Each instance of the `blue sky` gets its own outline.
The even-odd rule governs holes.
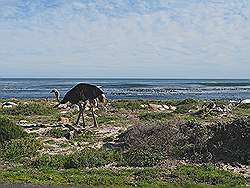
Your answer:
[[[156,78],[250,78],[250,0],[245,0],[0,0],[0,77],[133,77]]]

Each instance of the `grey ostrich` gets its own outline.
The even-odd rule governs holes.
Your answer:
[[[89,84],[81,83],[79,84],[78,84],[67,92],[62,100],[60,100],[60,93],[57,89],[53,89],[50,93],[54,93],[55,96],[58,102],[58,104],[54,107],[58,107],[61,104],[66,104],[64,103],[70,102],[71,104],[75,104],[79,106],[80,111],[76,122],[76,125],[78,125],[81,116],[82,116],[83,122],[84,127],[85,125],[85,124],[83,112],[87,103],[89,103],[91,107],[92,114],[94,121],[94,126],[97,127],[97,122],[95,117],[94,110],[93,108],[97,106],[97,101],[104,103],[106,102],[106,98],[103,91],[99,88],[96,86]]]

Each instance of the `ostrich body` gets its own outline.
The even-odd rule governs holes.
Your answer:
[[[79,106],[80,110],[76,123],[77,126],[82,115],[83,123],[84,127],[85,125],[85,124],[83,112],[87,103],[89,103],[91,107],[92,114],[94,121],[94,126],[98,127],[97,126],[97,122],[95,117],[94,110],[93,108],[97,106],[97,101],[101,101],[99,102],[104,103],[106,102],[106,98],[103,91],[99,88],[96,86],[89,84],[82,83],[78,84],[67,92],[62,100],[59,99],[60,95],[59,91],[57,89],[53,89],[50,93],[54,93],[58,102],[58,104],[54,107],[58,107],[61,104],[65,104],[68,102],[70,102],[73,106],[73,104],[77,104]]]

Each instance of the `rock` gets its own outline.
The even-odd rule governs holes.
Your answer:
[[[12,102],[5,102],[2,104],[2,108],[12,108],[18,106],[16,103]]]
[[[178,107],[172,106],[170,104],[169,108],[170,110],[175,111],[177,108]]]
[[[63,117],[59,117],[58,121],[62,124],[68,124],[70,122],[69,118]]]
[[[169,110],[170,109],[169,106],[165,105],[162,105],[164,109]]]
[[[162,107],[160,107],[159,110],[161,111],[165,111],[166,109]]]
[[[118,143],[110,142],[106,142],[108,143],[104,143],[102,147],[107,149],[111,149],[115,150],[122,151],[128,148],[128,145],[122,142]]]
[[[63,109],[67,109],[68,105],[66,104],[60,104],[58,107],[58,108]]]
[[[3,105],[2,108],[13,108],[13,106],[11,105]]]
[[[158,110],[163,107],[161,106],[163,105],[153,104],[149,104],[149,107],[154,110]]]
[[[19,124],[27,124],[29,122],[25,120],[21,120],[20,119]]]
[[[147,107],[147,105],[141,104],[140,107],[145,108]]]
[[[65,111],[61,111],[60,114],[67,114],[69,112]]]
[[[214,110],[218,112],[223,112],[224,110],[220,107],[216,107]]]
[[[239,103],[242,104],[250,104],[250,99],[246,99],[244,100],[243,100]]]

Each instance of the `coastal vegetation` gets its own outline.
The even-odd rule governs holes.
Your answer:
[[[88,128],[75,127],[71,125],[77,117],[77,110],[66,107],[54,109],[55,101],[35,100],[14,100],[16,106],[0,109],[0,182],[43,184],[78,185],[117,187],[205,187],[209,186],[226,187],[246,186],[249,182],[249,174],[248,170],[250,151],[249,143],[250,121],[250,104],[237,104],[224,101],[198,101],[190,99],[171,101],[121,100],[110,101],[105,110],[101,108],[95,112],[97,114],[98,128],[92,126],[91,112],[86,111],[85,116]],[[0,100],[3,104],[7,100]]]

